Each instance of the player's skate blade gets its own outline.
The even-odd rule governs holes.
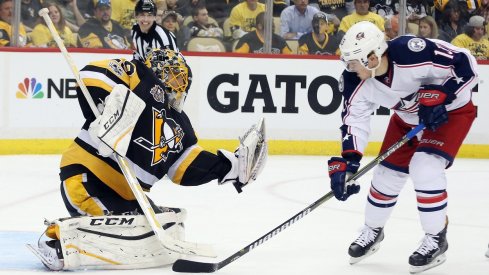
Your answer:
[[[446,258],[446,256],[444,252],[443,254],[441,254],[437,257],[430,263],[426,265],[420,266],[414,266],[410,265],[410,270],[408,271],[412,274],[416,274],[422,272],[440,265],[445,262]]]
[[[350,246],[347,253],[351,256],[350,260],[350,264],[355,264],[367,257],[377,252],[380,247],[380,243],[384,238],[384,233],[382,227],[374,228],[365,225],[361,231],[360,235]]]
[[[379,250],[380,246],[380,243],[376,243],[378,244],[374,244],[366,254],[362,256],[358,257],[351,257],[349,263],[352,265],[357,263],[361,261],[366,258],[375,253]]]

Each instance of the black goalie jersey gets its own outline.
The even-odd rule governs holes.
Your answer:
[[[136,175],[142,187],[148,189],[166,174],[173,182],[183,185],[199,185],[224,176],[230,170],[230,163],[218,156],[204,150],[197,145],[197,138],[188,117],[184,112],[179,113],[169,107],[165,100],[163,84],[144,63],[135,60],[115,59],[90,63],[80,71],[80,75],[98,108],[102,111],[105,98],[116,84],[123,84],[145,101],[146,106],[137,123],[133,132],[126,156]],[[81,108],[86,121],[74,142],[63,154],[61,164],[61,171],[60,176],[62,181],[72,176],[84,173],[88,170],[104,183],[124,198],[131,198],[131,191],[114,157],[106,158],[97,154],[96,143],[91,139],[87,130],[95,117],[79,88],[77,92]]]

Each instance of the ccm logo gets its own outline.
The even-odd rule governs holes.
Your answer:
[[[119,110],[118,110],[110,116],[108,121],[104,124],[104,129],[106,130],[110,128],[112,124],[116,122],[116,121],[120,116]]]
[[[130,225],[134,222],[134,218],[124,218],[126,217],[121,218],[117,218],[113,217],[115,218],[92,218],[90,224],[91,225],[116,225]]]

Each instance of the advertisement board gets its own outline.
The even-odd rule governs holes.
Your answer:
[[[338,89],[338,80],[343,68],[338,59],[286,57],[266,55],[262,57],[256,55],[248,57],[229,55],[193,54],[186,55],[193,72],[193,81],[185,106],[185,110],[191,119],[200,139],[207,140],[235,140],[248,127],[262,117],[266,119],[269,141],[326,141],[337,142],[340,137],[339,127],[341,122],[340,114],[342,106],[341,93]],[[0,98],[0,140],[43,139],[71,139],[76,135],[84,120],[79,109],[76,93],[76,81],[65,60],[59,52],[51,51],[36,52],[32,50],[24,52],[18,50],[13,52],[2,50],[0,54],[0,75],[2,92]],[[481,80],[477,90],[473,92],[473,99],[478,108],[478,116],[466,140],[466,144],[479,145],[488,145],[489,132],[483,125],[489,125],[489,112],[486,107],[489,101],[489,94],[478,91],[488,91],[489,65],[479,65]],[[115,58],[132,59],[130,53],[99,53],[71,52],[72,56],[79,70],[92,61]],[[372,130],[371,141],[381,142],[391,111],[385,108],[380,108],[372,114],[371,126]]]

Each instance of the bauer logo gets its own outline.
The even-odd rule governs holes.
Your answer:
[[[44,98],[44,94],[42,84],[38,82],[36,78],[25,78],[22,82],[18,83],[18,89],[16,92],[16,98],[23,99],[31,98],[35,99],[39,99]]]
[[[76,79],[63,79],[65,78],[55,79],[49,78],[45,79],[41,79],[34,77],[25,77],[24,79],[18,82],[16,89],[16,98],[21,99],[77,99],[76,90]]]

